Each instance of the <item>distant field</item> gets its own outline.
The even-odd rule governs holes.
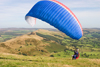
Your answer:
[[[19,36],[26,34],[30,32],[31,32],[35,31],[33,30],[28,29],[30,30],[27,29],[25,30],[21,29],[23,30],[18,29],[20,30],[7,29],[8,30],[4,29],[6,30],[0,31],[0,42],[4,42],[5,41],[16,37]]]

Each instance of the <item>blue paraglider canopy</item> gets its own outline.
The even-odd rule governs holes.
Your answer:
[[[55,0],[44,0],[37,2],[26,15],[25,18],[28,23],[32,25],[35,25],[36,21],[35,17],[36,18],[40,19],[48,23],[64,33],[74,39],[78,39],[77,40],[81,38],[83,36],[83,32],[82,27],[80,23],[77,18],[70,9],[63,4]]]

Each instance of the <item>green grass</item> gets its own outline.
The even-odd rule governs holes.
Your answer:
[[[100,52],[85,52],[83,53],[79,52],[80,54],[80,58],[85,58],[96,59],[100,59]],[[59,52],[55,53],[50,54],[54,56],[55,57],[70,58],[71,58],[74,53],[73,51],[66,50],[66,52],[64,51]]]
[[[100,59],[96,60],[97,59],[90,59],[82,58],[84,59],[80,58],[76,60],[72,60],[72,59],[67,57],[65,58],[57,57],[53,57],[39,56],[28,56],[16,55],[12,54],[14,55],[10,54],[2,54],[1,52],[0,57],[0,67],[100,67],[100,64],[99,63]]]

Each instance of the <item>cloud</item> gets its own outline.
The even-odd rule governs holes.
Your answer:
[[[25,16],[26,13],[30,10],[33,5],[33,4],[26,3],[20,4],[22,3],[18,3],[12,6],[12,5],[7,6],[9,5],[5,5],[2,7],[0,7],[0,18],[1,20],[5,20],[6,17],[6,20],[11,19],[16,19],[17,16],[17,18],[21,16]]]
[[[7,25],[10,27],[12,25],[13,26],[18,26],[19,23],[23,25],[23,24],[28,27],[27,25],[29,24],[25,24],[25,22],[24,18],[26,14],[36,2],[41,1],[39,0],[0,0],[0,23],[2,22],[4,23],[0,24],[0,28],[2,25],[3,27],[5,23],[9,23],[8,24],[10,23],[11,25]],[[57,0],[61,2],[71,9],[76,16],[77,16],[83,27],[87,27],[89,26],[87,24],[91,23],[92,24],[88,27],[91,27],[95,26],[96,28],[96,26],[99,27],[98,24],[100,25],[100,18],[99,20],[100,16],[100,0],[74,0],[76,1],[72,0]],[[38,23],[42,21],[37,21],[37,25],[34,27],[43,27],[39,25],[42,24],[46,25],[45,26],[47,25],[49,28],[50,26],[42,22],[43,23]],[[95,21],[95,25],[94,23]],[[21,25],[20,26],[21,28]]]
[[[67,1],[69,0],[65,1],[65,0],[61,2],[63,3],[68,7],[69,7],[79,20],[82,25],[82,27],[87,28],[97,28],[95,27],[100,28],[99,24],[100,26],[100,18],[99,20],[100,16],[100,0],[78,0],[72,1],[74,0]]]
[[[2,4],[6,2],[10,1],[12,0],[0,0],[0,4],[1,2]]]
[[[63,0],[65,1],[58,0],[60,1],[70,8],[92,8],[99,7],[100,9],[100,0],[73,0],[75,1],[71,0]]]
[[[100,18],[99,20],[100,16],[100,11],[75,11],[74,14],[76,14],[77,17],[82,25],[83,28],[100,28],[100,25],[99,27],[100,23]]]
[[[29,0],[31,1],[27,0],[22,0],[24,1],[20,0],[22,1],[17,0],[16,2],[13,0],[0,0],[0,21],[1,25],[0,23],[0,28],[3,27],[13,27],[11,26],[15,27],[28,26],[28,25],[29,24],[25,23],[25,19],[24,18],[26,14],[31,8],[35,3],[36,2]]]

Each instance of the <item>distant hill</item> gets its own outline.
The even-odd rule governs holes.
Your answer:
[[[73,51],[76,49],[74,48],[78,48],[80,49],[80,53],[82,57],[88,57],[88,58],[92,56],[92,58],[96,55],[95,59],[96,58],[98,58],[100,53],[99,54],[100,50],[100,30],[98,29],[83,29],[84,33],[83,37],[79,40],[75,40],[71,38],[63,33],[57,30],[53,31],[55,30],[52,31],[51,29],[49,30],[39,29],[33,32],[30,31],[29,33],[15,37],[16,38],[9,39],[4,42],[1,42],[0,45],[0,52],[8,53],[17,54],[23,55],[28,56],[26,55],[31,56],[42,55],[51,56],[55,56],[50,54],[55,53],[59,53],[59,51],[62,55],[64,57],[67,56],[62,52],[71,51],[71,52],[67,52],[68,54],[66,55],[71,55],[69,54],[74,52]],[[57,56],[62,56],[58,54],[59,55],[54,55]],[[18,34],[21,32],[16,33]],[[64,54],[64,56],[63,55]]]
[[[41,28],[0,28],[0,42],[5,42],[5,41],[16,37],[19,36],[26,34],[30,32],[36,31],[37,30]],[[43,29],[51,31],[51,30],[53,31],[57,31],[59,30],[48,28],[43,28]]]
[[[34,32],[29,33],[25,35],[19,36],[15,38],[8,40],[4,42],[2,42],[0,43],[0,47],[1,51],[0,52],[6,52],[15,54],[30,55],[36,55],[40,54],[41,55],[45,55],[45,54],[50,52],[45,48],[48,48],[49,45],[50,47],[52,43],[52,46],[56,46],[54,47],[53,48],[54,50],[57,45],[59,49],[60,48],[59,50],[57,49],[59,51],[65,49],[65,46],[63,46],[59,44],[52,40],[53,41],[47,42],[44,40],[47,38],[43,37],[42,37],[36,34],[42,33],[47,34],[49,36],[51,36],[57,33],[60,34],[62,33],[60,32],[49,31],[47,30],[40,29]],[[50,50],[52,50],[51,48]]]

